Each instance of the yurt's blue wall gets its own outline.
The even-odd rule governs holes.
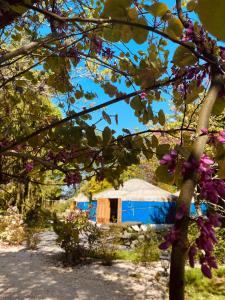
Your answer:
[[[131,201],[127,200],[122,202],[122,222],[140,222],[144,224],[171,224],[174,222],[176,202],[158,202],[136,201]],[[192,202],[191,209],[191,214],[194,215],[196,214],[196,210],[194,205]],[[206,205],[201,204],[202,213],[206,213]]]
[[[136,201],[122,200],[122,222],[140,222],[144,224],[171,224],[174,222],[175,212],[175,208],[176,202],[156,202],[140,201]],[[90,214],[90,219],[96,222],[96,215],[97,201],[92,201],[91,205]],[[82,210],[88,210],[90,203],[88,202],[78,202],[76,206]],[[194,205],[192,202],[191,207],[191,214],[194,215],[196,214],[196,210]],[[206,205],[202,204],[201,206],[201,210],[204,215],[207,209]]]
[[[90,202],[79,202],[77,203],[77,207],[82,210],[88,210],[89,206],[91,206],[90,213],[90,218],[92,221],[96,221],[96,215],[97,201],[95,200],[91,202],[91,205]]]

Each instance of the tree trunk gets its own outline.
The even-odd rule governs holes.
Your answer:
[[[181,220],[175,222],[175,226],[180,232],[179,240],[173,244],[171,258],[170,277],[169,288],[170,300],[184,300],[184,290],[185,286],[184,282],[185,264],[188,247],[187,246],[187,239],[189,220],[189,215]],[[203,103],[200,111],[196,134],[196,138],[192,148],[192,151],[189,160],[190,162],[193,158],[195,161],[199,161],[203,152],[208,139],[207,135],[202,135],[201,129],[208,128],[209,120],[214,104],[217,98],[218,94],[221,90],[223,86],[222,77],[214,73],[212,76],[212,80],[210,88],[206,97]],[[177,201],[177,211],[182,203],[186,203],[185,204],[189,211],[190,211],[191,200],[194,194],[194,191],[197,183],[196,180],[196,174],[194,169],[190,172],[184,177],[179,197]]]

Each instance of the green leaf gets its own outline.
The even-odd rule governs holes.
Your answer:
[[[79,90],[76,90],[75,95],[76,99],[79,99],[83,97],[83,92]]]
[[[109,115],[104,111],[103,110],[102,115],[103,119],[109,124],[111,124],[111,119]]]
[[[156,149],[156,154],[159,159],[161,159],[165,154],[169,152],[170,146],[169,144],[160,144]]]
[[[85,129],[87,140],[88,140],[88,144],[92,147],[94,147],[98,144],[98,140],[96,136],[95,131],[93,127],[88,127]]]
[[[223,0],[199,0],[197,5],[196,10],[202,23],[204,28],[210,32],[211,34],[224,41],[225,41],[225,32],[224,19],[225,5],[225,1]]]
[[[218,98],[215,103],[213,109],[212,114],[217,115],[219,115],[223,113],[225,109],[225,98]]]
[[[154,134],[152,137],[152,147],[155,148],[157,147],[159,143],[157,138]]]
[[[165,123],[165,115],[162,109],[158,112],[158,116],[160,125],[162,125],[162,127]]]
[[[218,166],[219,168],[218,173],[218,177],[221,179],[225,179],[225,159],[223,160],[218,162]]]
[[[192,11],[196,9],[197,5],[197,4],[196,0],[190,0],[187,4],[187,9],[188,11]]]
[[[143,106],[141,100],[139,96],[135,96],[130,102],[130,105],[133,109],[138,110],[142,110],[143,108]]]
[[[149,12],[155,17],[161,17],[169,10],[168,6],[164,3],[160,2],[158,2],[151,5],[152,6],[146,5],[144,5],[144,8]]]
[[[160,166],[156,169],[156,173],[157,179],[161,182],[169,184],[172,184],[174,179],[173,176],[168,173],[168,170],[166,166],[162,165]]]
[[[177,18],[176,18],[173,17],[168,20],[168,27],[166,29],[166,33],[170,35],[171,37],[176,38],[180,37],[182,35],[183,27],[183,26],[180,20]]]
[[[106,0],[104,4],[104,9],[102,15],[104,17],[120,18],[121,19],[127,18],[128,14],[127,10],[130,6],[132,4],[132,0]]]
[[[105,127],[102,133],[103,143],[105,146],[109,145],[112,139],[112,132],[110,128],[109,127]]]
[[[185,47],[181,46],[179,46],[176,50],[173,57],[173,63],[178,66],[181,67],[183,67],[193,65],[197,62],[197,58],[196,57],[190,50]],[[187,43],[190,45],[193,43]]]
[[[148,30],[143,29],[138,27],[133,26],[133,38],[136,43],[140,44],[144,43],[147,39],[148,35]],[[138,23],[143,25],[148,26],[148,24],[145,18],[141,17],[140,19],[139,17]]]

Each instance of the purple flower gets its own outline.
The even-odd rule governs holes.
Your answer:
[[[64,180],[67,184],[68,186],[71,185],[78,184],[80,183],[82,179],[81,175],[77,172],[72,172],[68,174],[67,174]]]
[[[195,261],[195,257],[197,253],[197,248],[195,246],[191,246],[188,253],[189,259],[189,263],[192,268],[194,267]]]
[[[225,131],[220,131],[218,136],[217,139],[220,143],[225,143]]]
[[[147,95],[147,93],[143,92],[140,94],[141,99],[145,99]]]
[[[204,276],[205,276],[211,279],[212,277],[211,269],[205,264],[202,264],[201,266],[201,270]]]
[[[202,128],[201,131],[204,135],[207,135],[208,133],[208,129],[206,128]]]
[[[31,172],[32,171],[34,167],[34,163],[32,162],[27,162],[25,165],[25,169],[27,172]]]
[[[176,161],[177,157],[178,154],[176,150],[172,150],[171,152],[170,150],[170,153],[165,154],[160,161],[161,166],[162,165],[164,165],[168,166],[168,171],[171,175],[172,174],[175,172],[176,165]]]

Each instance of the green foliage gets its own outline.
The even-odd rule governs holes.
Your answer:
[[[188,65],[193,65],[197,62],[197,58],[196,57],[190,50],[185,47],[181,46],[179,46],[176,50],[173,57],[173,63],[178,66],[181,67],[190,66]],[[189,45],[191,45],[190,42]]]
[[[56,215],[54,215],[54,219],[53,228],[55,232],[58,236],[57,241],[62,248],[65,252],[65,257],[66,261],[70,264],[79,263],[86,258],[89,252],[93,251],[93,247],[99,236],[99,232],[98,228],[89,221],[87,212],[83,212],[78,210],[74,210],[66,213],[63,219],[58,219]],[[82,241],[81,237],[85,238],[88,243],[88,247],[85,247]]]
[[[221,40],[225,41],[225,30],[223,24],[224,13],[225,7],[225,2],[222,0],[216,0],[212,2],[213,1],[207,0],[199,0],[197,5],[196,10],[203,25],[210,33],[214,35]]]
[[[205,298],[212,300],[220,300],[224,299],[225,295],[224,287],[225,283],[225,269],[222,267],[215,271],[214,270],[213,278],[210,280],[203,276],[200,269],[190,269],[186,270],[185,277],[185,279],[187,287],[186,295],[186,299],[200,300],[207,299]]]
[[[144,8],[148,11],[155,17],[161,17],[169,10],[167,5],[166,4],[161,2],[158,2],[151,5],[152,6],[144,5]]]

